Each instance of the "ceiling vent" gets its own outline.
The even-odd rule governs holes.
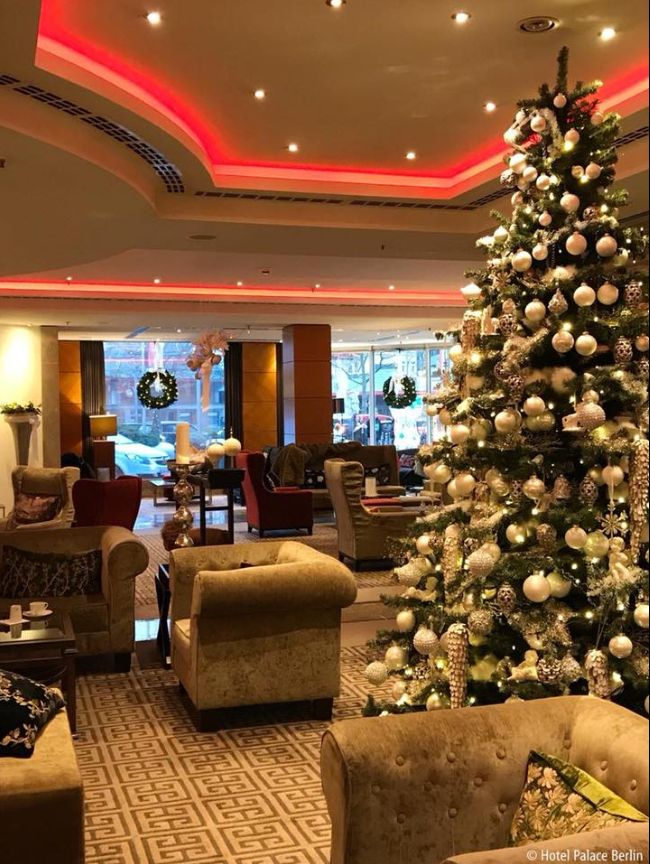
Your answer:
[[[533,16],[524,19],[518,22],[518,28],[523,32],[531,34],[539,34],[548,32],[557,28],[560,22],[557,18],[546,16]]]

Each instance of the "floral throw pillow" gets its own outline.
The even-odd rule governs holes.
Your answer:
[[[61,498],[57,496],[48,496],[21,492],[16,496],[12,515],[12,521],[14,525],[35,524],[53,520],[61,508]]]
[[[63,553],[36,552],[7,545],[3,548],[0,572],[0,597],[9,598],[21,598],[58,597],[101,593],[101,578],[102,558],[100,549],[71,554]]]
[[[526,783],[510,829],[509,846],[520,846],[631,822],[647,822],[648,818],[584,771],[569,763],[556,757],[535,751],[531,751],[527,768]]]
[[[12,672],[0,670],[0,757],[10,757],[29,758],[33,754],[37,733],[65,704],[60,692]]]

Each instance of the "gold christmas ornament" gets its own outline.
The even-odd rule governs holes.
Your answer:
[[[619,294],[618,288],[610,282],[605,282],[599,288],[597,292],[597,298],[600,303],[604,305],[613,305],[618,300]]]
[[[543,480],[534,475],[524,482],[522,489],[525,496],[531,500],[538,501],[542,498],[546,491],[546,488]]]
[[[496,563],[494,557],[482,548],[480,548],[470,554],[466,561],[470,575],[475,579],[482,579],[488,576],[493,570]]]
[[[591,356],[596,352],[598,345],[596,339],[589,333],[585,332],[576,339],[575,346],[576,351],[582,356]]]
[[[643,292],[642,283],[634,282],[626,286],[624,294],[626,304],[628,308],[635,309],[642,305],[643,301]]]
[[[530,576],[524,581],[522,589],[525,597],[532,602],[537,603],[542,603],[549,599],[551,595],[551,587],[549,581],[543,573],[535,573]]]
[[[430,656],[436,653],[439,645],[439,641],[437,635],[430,629],[423,625],[417,631],[413,639],[413,644],[416,651],[423,656]]]
[[[385,656],[385,666],[390,671],[398,671],[404,668],[408,662],[408,652],[403,646],[393,645],[387,649]]]
[[[605,535],[600,531],[595,531],[588,534],[585,543],[583,547],[583,551],[586,556],[590,558],[601,558],[605,556],[609,550],[609,541]]]
[[[571,591],[573,584],[570,580],[565,579],[562,574],[556,571],[551,571],[546,577],[550,585],[551,593],[552,597],[560,599],[565,598]]]
[[[589,694],[604,699],[609,699],[611,695],[612,689],[610,683],[609,663],[606,655],[601,650],[593,649],[588,652],[585,661],[585,666],[589,688]]]
[[[507,615],[511,613],[515,608],[517,604],[517,596],[516,591],[513,586],[508,583],[504,583],[497,589],[497,604],[502,614]]]
[[[551,314],[558,316],[562,315],[568,310],[569,306],[562,292],[558,288],[548,304],[548,309]]]
[[[413,611],[409,609],[398,612],[396,619],[396,623],[397,629],[401,632],[409,632],[414,629],[416,622],[416,617]]]
[[[596,300],[596,293],[592,287],[584,283],[583,283],[574,291],[573,298],[575,303],[580,307],[584,307],[591,306]]]
[[[574,525],[566,531],[564,538],[567,545],[571,548],[577,550],[583,549],[587,541],[587,532],[578,525]]]
[[[583,401],[576,406],[576,413],[580,427],[589,430],[595,429],[602,425],[607,419],[605,412],[600,405],[594,402],[585,402]]]
[[[625,659],[631,655],[634,647],[633,642],[624,634],[620,634],[610,639],[608,647],[611,654],[618,659]]]
[[[543,684],[548,685],[553,685],[557,684],[561,676],[561,662],[555,658],[549,657],[542,657],[539,661],[537,665],[538,680]]]
[[[583,677],[583,670],[579,662],[571,655],[567,654],[561,661],[560,675],[563,681],[569,684],[576,682]]]
[[[634,621],[637,626],[644,629],[648,629],[650,624],[650,606],[646,603],[638,604],[634,611]]]
[[[614,347],[614,359],[617,364],[626,364],[632,361],[634,355],[633,352],[633,347],[631,341],[627,337],[619,336]]]
[[[557,543],[557,531],[552,525],[544,523],[537,526],[536,533],[538,544],[546,551],[554,551]]]
[[[375,686],[380,686],[387,681],[389,673],[386,664],[380,661],[376,661],[371,663],[366,667],[365,676],[369,683]]]
[[[468,632],[466,626],[461,623],[454,623],[448,628],[447,635],[448,665],[448,675],[451,709],[457,709],[463,707],[465,703],[467,686],[468,662]]]
[[[556,352],[560,354],[565,354],[571,351],[574,346],[575,342],[574,338],[570,332],[566,330],[559,330],[552,338],[552,345]]]
[[[572,495],[572,491],[571,484],[567,478],[563,475],[559,475],[554,482],[553,492],[553,496],[556,501],[569,500]]]
[[[579,489],[580,500],[587,506],[593,505],[598,498],[598,488],[596,484],[589,475],[586,475],[581,482]]]

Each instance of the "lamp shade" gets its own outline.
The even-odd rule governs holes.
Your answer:
[[[105,414],[101,415],[90,415],[89,419],[90,423],[90,432],[92,438],[103,438],[117,434],[117,416],[113,414]]]
[[[332,414],[345,414],[345,402],[344,398],[332,398]]]

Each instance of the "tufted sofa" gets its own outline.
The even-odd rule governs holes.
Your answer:
[[[569,696],[531,702],[519,702],[451,711],[348,720],[333,725],[323,738],[321,758],[322,781],[332,824],[331,864],[521,864],[527,859],[521,849],[506,848],[510,825],[522,791],[529,752],[533,748],[559,756],[581,767],[647,815],[648,811],[648,721],[616,705],[592,698]],[[625,850],[648,854],[648,825],[624,825],[525,847],[541,854],[541,849]]]

